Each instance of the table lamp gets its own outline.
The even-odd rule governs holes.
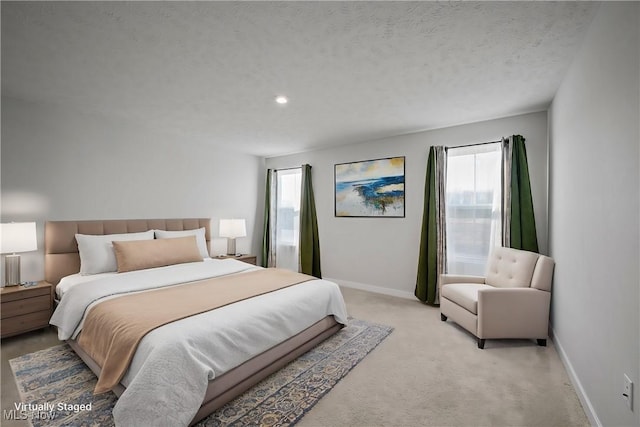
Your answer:
[[[6,286],[16,286],[20,284],[20,256],[15,253],[33,251],[37,250],[36,222],[23,222],[21,223],[4,223],[0,224],[0,253],[5,254],[11,254],[5,256]]]
[[[236,255],[236,238],[246,236],[246,225],[244,219],[221,219],[219,227],[219,237],[227,237],[227,255]]]

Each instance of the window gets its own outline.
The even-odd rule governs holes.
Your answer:
[[[501,244],[502,228],[502,165],[502,143],[497,143],[486,144],[455,148],[448,148],[447,153],[446,199],[447,272],[454,274],[484,275],[488,256],[491,248]]]
[[[276,238],[275,246],[276,254],[276,267],[281,268],[298,271],[299,234],[300,216],[301,184],[302,172],[300,167],[292,169],[278,170],[275,175],[277,180],[276,187],[276,216],[275,220]]]

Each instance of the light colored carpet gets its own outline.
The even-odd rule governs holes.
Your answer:
[[[478,350],[474,337],[450,321],[440,322],[439,309],[423,305],[419,301],[385,296],[343,287],[349,313],[353,317],[394,327],[394,332],[350,372],[301,419],[297,426],[546,426],[590,426],[552,342],[546,347],[538,347],[533,341],[517,340],[487,340],[485,350]],[[2,409],[11,408],[18,395],[7,359],[56,344],[55,335],[49,331],[30,334],[2,341]],[[28,426],[24,423],[2,421],[3,427]]]
[[[485,350],[478,349],[475,338],[451,321],[441,322],[438,308],[427,306],[416,300],[403,299],[343,288],[350,316],[366,320],[373,320],[394,327],[394,333],[346,377],[301,420],[299,426],[543,426],[590,426],[552,342],[546,347],[540,347],[532,340],[487,340]]]

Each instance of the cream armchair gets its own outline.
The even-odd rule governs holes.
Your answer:
[[[553,259],[536,253],[508,248],[499,247],[494,249],[489,257],[486,277],[443,274],[440,278],[440,302],[441,320],[446,321],[448,317],[477,337],[478,348],[484,349],[485,339],[514,338],[524,338],[537,339],[538,345],[545,346],[548,335],[548,327],[551,284],[554,266]]]

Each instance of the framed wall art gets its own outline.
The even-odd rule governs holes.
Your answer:
[[[334,173],[335,193],[335,217],[405,217],[405,157],[397,157],[345,163],[335,165]]]

